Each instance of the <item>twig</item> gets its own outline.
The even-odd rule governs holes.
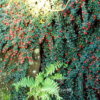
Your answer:
[[[65,10],[68,5],[68,3],[71,1],[69,0],[68,1],[66,4],[65,8],[59,10],[55,10],[49,9],[45,7],[42,7],[45,9],[49,11],[55,11],[59,12],[60,11]]]

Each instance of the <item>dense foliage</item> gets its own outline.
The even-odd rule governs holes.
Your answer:
[[[28,98],[26,99],[28,99],[33,96],[35,100],[52,100],[52,96],[53,98],[55,95],[55,99],[59,100],[63,100],[62,99],[59,95],[59,90],[60,90],[57,83],[53,80],[56,80],[63,79],[62,76],[63,75],[59,73],[55,74],[55,71],[62,66],[62,64],[56,63],[55,64],[51,64],[50,67],[46,68],[48,67],[45,67],[45,72],[41,72],[36,76],[35,81],[33,77],[32,78],[26,77],[22,79],[22,80],[17,83],[12,84],[15,86],[15,87],[18,92],[19,87],[29,87],[30,89],[28,93],[26,94],[28,94]]]
[[[21,78],[27,76],[27,71],[29,63],[33,63],[34,61],[34,56],[33,52],[35,49],[40,47],[41,57],[41,68],[43,72],[45,66],[49,67],[51,63],[57,62],[65,64],[68,64],[68,68],[62,68],[57,70],[57,72],[59,72],[63,74],[64,80],[62,81],[58,81],[59,85],[60,86],[62,91],[61,95],[65,99],[72,100],[97,100],[98,97],[100,93],[100,62],[99,64],[100,58],[100,1],[98,0],[68,0],[69,2],[67,7],[66,4],[67,0],[62,1],[63,0],[55,0],[56,2],[55,3],[51,3],[53,7],[49,7],[48,10],[44,10],[44,8],[35,9],[33,5],[29,6],[29,3],[25,2],[25,0],[11,0],[14,2],[9,2],[9,0],[0,0],[0,55],[4,54],[4,58],[0,64],[0,72],[11,72],[9,76],[7,77],[6,82],[10,82],[13,78],[14,82],[18,82]],[[11,99],[14,100],[20,98],[20,100],[24,100],[22,99],[26,97],[23,95],[20,96],[22,89],[18,94],[17,96],[15,91],[11,91],[11,92],[15,96]],[[35,5],[38,5],[38,2],[35,2]],[[11,62],[15,62],[11,64],[8,63]],[[24,91],[24,93],[22,94],[24,94],[28,91]],[[49,9],[51,8],[52,10]]]

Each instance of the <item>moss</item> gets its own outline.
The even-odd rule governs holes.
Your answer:
[[[7,89],[1,89],[0,94],[0,100],[10,100],[11,96],[12,95],[8,94]]]

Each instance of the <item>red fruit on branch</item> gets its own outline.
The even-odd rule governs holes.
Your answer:
[[[82,44],[81,46],[80,44],[79,47],[83,48]]]
[[[83,13],[86,15],[87,13],[88,12]]]
[[[86,61],[83,62],[86,63]]]
[[[99,81],[98,77],[96,80],[97,81]]]
[[[94,19],[96,19],[96,15],[93,15]]]
[[[89,70],[90,73],[93,71]]]
[[[49,30],[52,32],[52,29]]]
[[[85,85],[85,82],[82,83]]]
[[[58,81],[58,83],[61,83],[61,81]]]
[[[95,76],[98,77],[99,77],[99,75]]]
[[[63,32],[63,30],[60,30],[60,32]]]
[[[61,70],[59,69],[58,67],[57,71]]]
[[[48,23],[48,26],[50,26],[50,23]]]
[[[64,85],[64,83],[61,84]]]
[[[70,73],[70,71],[67,72]]]
[[[13,72],[15,70],[13,69],[10,71]]]
[[[1,70],[0,70],[1,73],[3,71]]]
[[[72,69],[69,70],[72,71]]]
[[[81,28],[85,29],[87,28],[83,27]]]
[[[70,12],[67,8],[67,12],[69,15]]]
[[[80,72],[79,75],[82,75]]]
[[[83,33],[86,35],[89,33],[85,32]]]
[[[81,67],[84,68],[84,66]]]
[[[47,33],[50,35],[52,33]]]
[[[64,10],[61,11],[64,12]]]
[[[66,63],[68,64],[70,62],[67,61]]]

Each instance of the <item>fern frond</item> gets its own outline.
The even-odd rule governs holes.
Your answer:
[[[51,64],[50,67],[46,67],[45,69],[46,71],[46,75],[45,73],[46,76],[51,75],[56,71],[54,70],[56,70],[61,67],[62,64],[56,63],[55,64]]]
[[[56,80],[63,79],[63,78],[62,74],[58,73],[55,74],[49,77],[51,79]]]
[[[32,89],[27,93],[28,97],[27,95],[27,100],[31,97],[34,96],[36,91],[33,89]]]
[[[68,66],[68,64],[64,64],[64,68],[67,68]]]
[[[39,75],[38,73],[35,79],[35,83],[37,87],[41,82],[42,84],[44,77],[44,73],[43,72],[41,73],[40,71]]]
[[[59,94],[56,95],[57,99],[58,100],[63,100],[63,98],[59,96]]]
[[[62,99],[59,95],[59,89],[58,84],[53,80],[57,79],[55,80],[60,79],[62,79],[62,74],[58,73],[53,75],[53,74],[55,71],[56,70],[62,66],[62,64],[56,63],[55,64],[51,64],[51,65],[50,67],[46,67],[45,70],[45,72],[41,72],[38,74],[37,75],[34,81],[34,78],[28,78],[30,77],[24,78],[20,81],[17,83],[13,84],[18,92],[18,89],[20,86],[25,87],[26,87],[26,86],[30,88],[30,91],[26,94],[28,94],[27,100],[32,96],[34,96],[35,100],[40,100],[38,99],[45,100],[52,100],[53,95],[54,96],[58,99],[56,100],[60,100]]]
[[[50,95],[45,92],[40,92],[39,97],[39,99],[44,100],[51,100],[51,99]]]
[[[34,83],[34,78],[29,78],[29,76],[22,79],[22,80],[18,82],[13,84],[14,85],[16,90],[18,91],[19,87],[27,87],[25,86],[29,87],[33,85]]]
[[[55,95],[56,97],[60,98],[59,94],[59,88],[57,83],[49,78],[45,79],[45,80],[41,89],[42,92],[44,92],[44,91],[52,96]],[[58,96],[59,96],[59,97],[58,97]]]

